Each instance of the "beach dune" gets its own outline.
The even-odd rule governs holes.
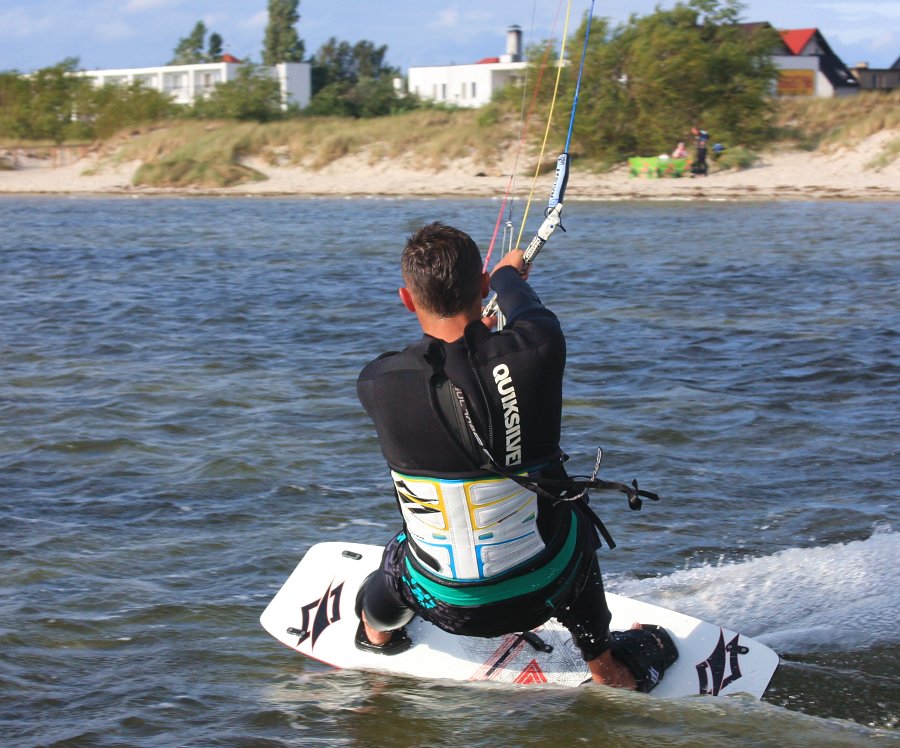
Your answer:
[[[116,163],[94,151],[65,149],[36,156],[20,151],[0,151],[7,168],[0,171],[0,194],[147,194],[209,194],[232,195],[496,197],[505,193],[511,180],[503,164],[489,165],[464,159],[454,161],[437,170],[392,160],[372,163],[365,155],[346,156],[317,171],[299,166],[273,166],[255,157],[244,162],[264,175],[266,180],[227,188],[195,187],[174,189],[133,186],[132,179],[140,162]],[[813,152],[776,150],[766,153],[756,165],[746,170],[712,171],[709,176],[650,179],[630,176],[626,165],[604,173],[592,173],[573,162],[567,198],[592,200],[760,200],[781,199],[900,200],[900,159],[879,169],[870,166],[888,142],[900,137],[900,132],[886,129],[853,146]],[[520,196],[530,188],[529,176],[519,176],[515,182],[513,194]],[[548,193],[553,174],[542,177],[549,185],[536,194]],[[507,163],[515,163],[511,154]]]

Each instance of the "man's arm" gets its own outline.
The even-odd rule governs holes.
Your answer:
[[[498,262],[491,274],[491,287],[497,294],[497,302],[509,325],[526,315],[535,312],[555,318],[551,311],[546,309],[530,285],[526,281],[531,267],[524,265],[524,252],[520,250],[512,250]]]
[[[497,263],[492,271],[492,275],[498,271],[502,267],[510,266],[515,268],[523,279],[527,280],[530,270],[530,265],[526,267],[523,274],[524,260],[524,251],[520,249],[515,249],[507,253]]]

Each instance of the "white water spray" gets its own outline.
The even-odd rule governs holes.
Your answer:
[[[856,650],[900,641],[896,623],[900,615],[900,588],[896,582],[900,559],[900,534],[889,528],[878,528],[869,539],[812,548],[793,548],[769,556],[721,566],[704,566],[650,579],[610,579],[608,585],[611,592],[647,601],[740,631],[768,645],[780,653],[831,650]]]

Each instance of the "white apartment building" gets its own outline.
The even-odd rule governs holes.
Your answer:
[[[490,102],[494,93],[511,84],[519,83],[524,80],[528,63],[522,59],[520,26],[511,26],[507,32],[507,52],[499,57],[487,58],[472,64],[441,66],[409,67],[407,89],[422,99],[464,107],[474,108],[482,106]]]
[[[229,61],[155,67],[80,71],[82,75],[92,79],[97,87],[108,84],[127,85],[137,81],[145,86],[171,95],[175,103],[190,104],[199,96],[208,95],[216,85],[235,79],[238,71],[243,64],[231,57]],[[269,69],[272,76],[278,80],[282,97],[282,108],[286,109],[292,103],[302,108],[308,105],[311,95],[311,72],[309,63],[281,63]]]

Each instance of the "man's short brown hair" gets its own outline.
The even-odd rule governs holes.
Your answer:
[[[480,250],[472,238],[464,232],[439,222],[434,222],[421,228],[409,236],[403,252],[401,264],[404,282],[423,310],[445,317],[450,317],[470,309],[481,297],[482,260]]]

